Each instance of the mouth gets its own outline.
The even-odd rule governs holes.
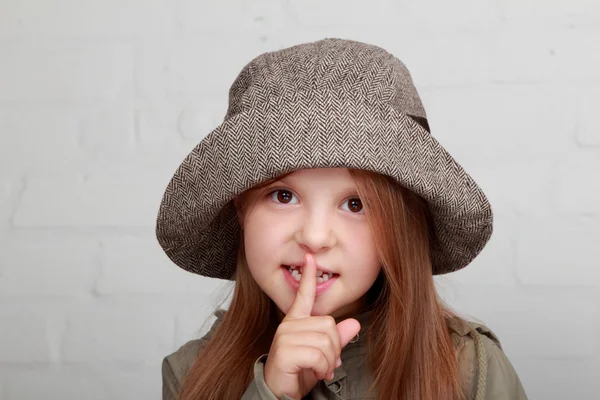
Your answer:
[[[323,283],[335,277],[339,276],[339,274],[324,271],[320,269],[317,269],[316,274],[317,284]],[[300,282],[302,275],[302,266],[297,266],[283,265],[280,267],[287,269],[291,276],[298,282]]]

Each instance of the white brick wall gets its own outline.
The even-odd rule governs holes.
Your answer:
[[[4,0],[0,2],[0,350],[0,400],[33,399],[160,399],[160,364],[162,357],[209,328],[211,310],[229,289],[225,283],[196,276],[177,269],[161,251],[154,237],[154,220],[163,189],[179,162],[206,133],[218,124],[226,110],[228,87],[244,64],[262,52],[325,37],[341,37],[369,42],[386,48],[407,63],[426,106],[434,134],[483,187],[495,210],[496,230],[488,246],[468,269],[436,279],[441,295],[453,307],[488,324],[498,334],[532,399],[596,398],[600,387],[600,308],[600,124],[597,118],[600,94],[600,4],[597,0],[371,1],[252,1],[182,0],[58,1]]]
[[[43,41],[27,41],[19,40],[3,42],[3,61],[0,65],[0,101],[7,102],[45,102],[108,99],[115,97],[120,92],[130,95],[132,88],[132,78],[133,58],[132,45],[126,42],[114,43],[74,40],[51,41],[45,36]],[[47,16],[50,20],[53,14],[51,11]]]

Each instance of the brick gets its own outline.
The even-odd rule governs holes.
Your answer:
[[[479,32],[475,34],[468,32],[457,32],[449,34],[431,35],[423,35],[407,41],[398,41],[395,36],[384,38],[377,37],[372,40],[373,44],[379,45],[400,59],[408,68],[415,84],[420,93],[427,88],[484,84],[490,83],[494,79],[494,75],[490,73],[491,69],[490,63],[496,61],[496,57],[491,53],[490,44],[492,38],[491,34],[486,32]],[[427,103],[425,103],[428,112]]]
[[[13,400],[31,400],[44,398],[53,399],[79,399],[90,400],[94,399],[105,398],[103,389],[100,385],[94,384],[94,378],[91,374],[87,377],[85,372],[68,370],[54,367],[56,368],[34,369],[30,369],[25,371],[15,370],[10,371],[7,375],[6,394],[2,399]]]
[[[118,171],[97,171],[83,177],[77,174],[63,174],[46,178],[34,177],[29,179],[13,220],[16,227],[154,227],[156,215],[167,181],[166,176],[172,174],[172,170],[164,171],[141,170],[133,164],[131,168]],[[45,199],[41,206],[40,199]]]
[[[88,43],[57,43],[40,47],[19,43],[19,44],[2,44],[3,61],[0,65],[0,101],[10,102],[84,100],[111,99],[124,94],[131,95],[133,91],[133,75],[134,67],[132,46],[128,44],[96,43],[92,46]]]
[[[131,107],[124,104],[114,103],[100,106],[88,111],[87,113],[81,116],[79,128],[79,144],[90,154],[101,155],[125,155],[132,154],[135,143],[135,114]]]
[[[16,400],[53,399],[87,399],[91,400],[108,399],[160,399],[161,389],[160,369],[161,365],[159,360],[151,366],[145,367],[124,367],[117,364],[108,363],[82,366],[64,365],[42,368],[14,369],[6,371],[2,376],[6,381],[6,397],[0,397],[0,399]]]
[[[34,0],[6,0],[2,5],[6,12],[0,12],[0,37],[21,37],[42,36],[81,37],[98,36],[102,37],[141,36],[170,34],[175,30],[176,13],[177,7],[171,2],[167,0],[128,0],[120,1],[118,5],[113,2],[80,1],[74,0],[60,2],[60,5],[55,2],[46,2],[40,3]]]
[[[47,105],[41,106],[32,105],[16,107],[3,107],[0,111],[0,137],[0,170],[4,174],[16,176],[32,170],[45,169],[49,166],[53,168],[70,166],[75,161],[83,158],[78,147],[78,116],[80,112],[74,107]]]
[[[134,146],[111,150],[107,138],[106,146],[100,142],[99,151],[83,150],[83,154],[88,154],[88,159],[84,162],[75,161],[67,168],[51,168],[47,170],[37,170],[29,176],[31,180],[51,180],[72,179],[76,167],[84,181],[99,181],[104,183],[112,181],[117,185],[130,180],[139,188],[158,192],[160,202],[163,192],[176,169],[197,143],[196,141],[183,141],[179,135],[177,139],[166,139],[162,141],[158,138],[150,138],[146,141],[137,140]],[[148,197],[143,201],[153,201],[152,197]],[[158,211],[158,203],[155,210]]]
[[[200,140],[209,133],[218,125],[218,121],[199,107],[190,106],[185,108],[180,115],[178,129],[180,135],[185,139],[191,141],[198,141]]]
[[[52,361],[50,345],[48,338],[48,326],[45,317],[35,312],[11,311],[0,311],[0,317],[2,321],[2,339],[0,342],[0,363],[14,363],[18,364],[41,363],[48,363]]]
[[[600,368],[600,360],[591,356],[584,359],[572,359],[545,357],[541,359],[520,359],[516,367],[529,398],[534,399],[567,399],[571,398],[588,399],[594,399],[600,389],[600,377],[598,372]]]
[[[103,241],[104,254],[101,271],[96,286],[96,293],[103,295],[139,293],[155,294],[166,293],[194,293],[205,294],[213,288],[213,282],[209,279],[184,271],[173,263],[163,252],[154,235],[138,237],[124,236],[113,239],[108,239]]]
[[[228,295],[233,293],[233,283],[214,279],[211,282],[213,285],[211,292],[212,296],[207,296],[202,299],[194,299],[186,303],[182,303],[176,313],[176,337],[175,335],[176,346],[180,346],[191,340],[203,337],[209,330],[216,319],[214,312],[219,308],[228,309],[232,297]],[[222,302],[225,298],[226,302]]]
[[[494,164],[476,164],[470,165],[466,161],[463,166],[481,188],[487,197],[495,214],[500,213],[503,217],[509,214],[525,214],[546,216],[556,211],[556,203],[553,199],[556,195],[556,161],[549,159],[537,159],[533,158],[527,161],[518,159],[513,161],[508,160]],[[465,156],[468,162],[471,156]]]
[[[493,285],[472,285],[455,283],[453,290],[445,292],[443,299],[461,314],[472,320],[481,320],[498,335],[508,354],[517,359],[526,359],[534,357],[584,357],[598,352],[597,339],[599,311],[596,288],[564,287],[533,287],[509,288]]]
[[[596,79],[600,77],[600,53],[591,51],[600,40],[600,30],[594,28],[578,29],[560,29],[539,27],[533,30],[531,23],[524,23],[521,27],[497,31],[490,39],[487,51],[489,72],[495,82],[524,82],[528,83],[543,82],[570,82],[587,83],[591,79]],[[560,93],[554,93],[555,98],[560,99]]]
[[[494,215],[494,231],[490,240],[479,255],[465,268],[456,272],[449,274],[435,277],[438,289],[442,290],[456,282],[475,284],[479,283],[484,284],[500,285],[510,287],[515,286],[515,252],[513,240],[515,229],[515,216],[508,214]]]
[[[427,109],[433,136],[444,145],[453,156],[462,161],[467,160],[473,164],[490,165],[552,159],[561,154],[573,143],[572,135],[573,127],[572,118],[564,113],[564,105],[558,89],[552,85],[528,85],[491,85],[427,90],[424,102]]]
[[[266,33],[276,30],[283,30],[289,27],[289,18],[286,14],[285,5],[277,0],[258,0],[250,2],[240,1],[235,1],[236,4],[221,2],[217,0],[207,0],[201,3],[191,0],[181,0],[181,16],[182,26],[185,32],[209,31],[223,33],[238,32],[242,31],[247,32]]]
[[[234,80],[246,64],[261,53],[273,48],[253,35],[234,35],[230,33],[224,33],[216,36],[201,35],[196,37],[185,37],[177,41],[166,40],[140,44],[136,52],[136,86],[140,96],[145,99],[160,100],[166,96],[176,99],[182,99],[184,103],[191,102],[204,108],[209,115],[215,115],[221,121],[226,113],[228,102],[228,91]],[[202,8],[207,9],[203,3]]]
[[[141,104],[136,107],[136,123],[138,131],[138,139],[137,146],[164,150],[167,149],[178,148],[181,143],[181,137],[177,134],[178,124],[178,120],[180,113],[181,105],[162,99],[152,99]],[[186,144],[185,148],[189,153],[190,146]],[[181,154],[182,158],[185,154]]]
[[[578,29],[561,29],[542,27],[532,30],[532,24],[505,27],[501,29],[475,31],[467,30],[432,35],[429,31],[407,42],[397,40],[395,36],[381,37],[373,36],[373,43],[385,48],[405,63],[411,72],[417,88],[435,87],[471,86],[492,83],[496,84],[517,83],[531,85],[538,83],[551,83],[550,90],[555,89],[554,100],[560,100],[560,82],[587,84],[600,76],[600,55],[589,51],[600,39],[600,30],[594,28]],[[486,95],[483,106],[489,101]],[[527,106],[526,110],[530,109],[534,103]]]
[[[174,326],[165,322],[161,317],[161,312],[157,305],[138,305],[131,302],[102,306],[98,304],[88,305],[68,314],[66,318],[66,328],[62,337],[62,355],[65,363],[72,363],[91,364],[111,362],[133,365],[149,364],[158,365],[158,361],[173,348]]]
[[[426,1],[418,3],[401,3],[385,0],[378,0],[367,4],[358,0],[348,1],[337,0],[324,3],[316,0],[309,0],[301,3],[291,2],[288,7],[292,18],[297,20],[304,27],[352,26],[356,28],[372,28],[381,29],[381,27],[391,28],[403,32],[416,31],[437,32],[447,30],[463,30],[465,26],[476,28],[485,28],[492,24],[499,22],[494,4],[490,2],[478,2],[474,0],[461,0],[451,5],[433,1]],[[432,18],[431,9],[435,9],[436,15],[445,16],[440,18]]]
[[[22,180],[14,177],[4,176],[0,176],[0,227],[6,228],[12,215],[14,209],[15,209],[18,196],[21,190]]]
[[[219,107],[226,108],[227,100],[223,99],[221,104],[215,104],[214,98],[205,98],[197,96],[187,104],[182,104],[162,99],[149,99],[141,101],[136,108],[136,125],[138,132],[136,144],[136,152],[139,157],[144,152],[152,157],[154,162],[156,152],[160,150],[162,161],[165,157],[173,157],[172,160],[178,164],[185,158],[195,145],[222,122],[226,110],[218,110]]]
[[[99,246],[94,239],[88,239],[55,232],[27,233],[18,232],[12,234],[0,243],[0,296],[72,296],[90,294],[92,287],[93,281],[98,272]],[[47,264],[51,259],[51,265]]]
[[[575,97],[577,103],[576,118],[577,118],[576,129],[576,139],[578,144],[583,147],[600,147],[600,123],[596,116],[598,99],[600,98],[600,85],[587,83],[586,87],[578,87],[575,89],[577,93]]]
[[[568,2],[557,0],[532,0],[525,2],[517,0],[503,0],[499,5],[499,10],[503,18],[512,23],[525,23],[531,25],[539,25],[551,23],[560,26],[569,26],[584,25],[597,23],[600,12],[598,8],[598,3],[594,0],[576,0]]]
[[[600,214],[600,179],[598,179],[598,171],[600,171],[600,149],[582,149],[568,153],[558,164],[557,179],[557,184],[555,192],[557,207],[560,212],[572,214],[589,214],[596,215]]]
[[[111,399],[147,399],[160,400],[162,391],[162,379],[157,377],[161,368],[162,358],[153,362],[151,366],[136,369],[132,371],[126,370],[121,371],[113,369],[108,369],[97,379],[98,385],[103,387],[106,392],[106,398]]]
[[[518,228],[515,233],[515,240],[517,247],[517,269],[519,278],[524,284],[535,285],[580,286],[600,286],[600,271],[597,267],[600,256],[600,248],[597,243],[600,236],[600,214],[595,217],[579,217],[555,215],[550,218],[525,216],[520,219]]]
[[[136,131],[135,156],[138,165],[146,164],[155,169],[157,165],[156,160],[158,151],[161,162],[160,166],[161,170],[172,174],[183,160],[201,140],[205,136],[222,122],[227,104],[227,90],[223,90],[224,97],[221,104],[217,104],[213,96],[194,96],[188,101],[173,101],[163,98],[156,94],[147,93],[148,97],[137,102],[135,116]],[[193,117],[193,113],[200,110],[204,116],[210,115],[210,123],[203,127],[198,125],[199,119]],[[183,113],[185,109],[187,115],[183,122]],[[220,107],[224,109],[220,111],[213,111]],[[127,160],[122,161],[127,165]],[[158,82],[154,81],[153,86]]]

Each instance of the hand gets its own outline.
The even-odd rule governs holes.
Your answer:
[[[335,368],[341,365],[340,355],[341,351],[360,330],[360,325],[356,319],[347,319],[337,324],[332,316],[310,316],[313,306],[316,293],[316,264],[312,255],[306,254],[304,262],[302,276],[297,294],[286,316],[282,321],[275,333],[267,359],[264,371],[265,379],[267,385],[277,398],[281,398],[285,394],[298,400],[307,395],[320,379],[331,379]]]

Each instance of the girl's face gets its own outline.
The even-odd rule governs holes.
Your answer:
[[[252,275],[260,287],[274,302],[283,313],[287,313],[296,295],[298,283],[288,265],[300,270],[306,252],[313,254],[317,265],[317,269],[328,275],[329,279],[315,277],[318,285],[312,315],[331,315],[335,317],[351,316],[365,307],[364,296],[376,279],[380,271],[380,267],[371,230],[368,223],[364,208],[357,193],[353,179],[346,168],[331,169],[310,169],[297,171],[253,193],[247,214],[239,217],[244,228],[244,242],[247,262]]]

